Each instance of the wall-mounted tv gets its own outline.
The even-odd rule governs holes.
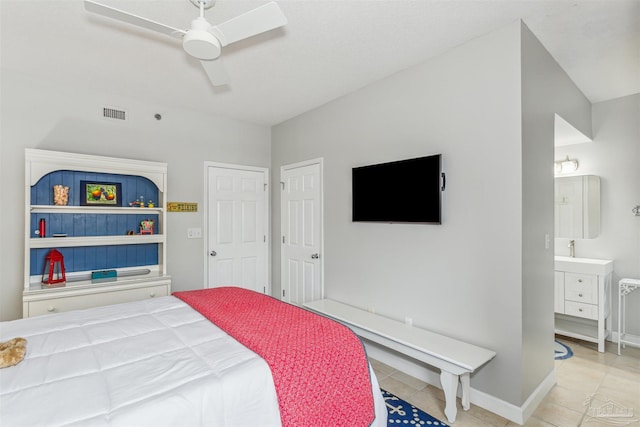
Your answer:
[[[441,194],[445,184],[445,177],[441,170],[441,154],[429,156],[378,164],[356,167],[352,169],[352,221],[357,222],[435,223],[441,224]]]

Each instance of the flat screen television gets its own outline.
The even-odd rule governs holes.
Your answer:
[[[444,188],[444,175],[441,171],[441,154],[429,156],[378,164],[356,167],[352,169],[352,221],[357,222],[435,223],[441,224],[441,192]]]

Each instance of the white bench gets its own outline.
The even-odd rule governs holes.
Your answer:
[[[457,414],[456,401],[456,394],[459,381],[462,386],[462,392],[461,403],[464,410],[468,410],[470,406],[470,374],[493,358],[497,353],[486,349],[416,327],[409,326],[402,322],[384,317],[370,312],[328,299],[324,299],[302,304],[308,309],[340,322],[351,328],[359,336],[409,356],[441,370],[440,378],[445,397],[445,408],[444,412],[450,423],[454,423]]]

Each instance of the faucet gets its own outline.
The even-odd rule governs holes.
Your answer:
[[[574,240],[570,240],[568,245],[569,251],[569,256],[573,258],[574,256],[575,258],[575,242]]]

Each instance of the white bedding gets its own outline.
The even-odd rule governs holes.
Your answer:
[[[4,427],[25,426],[196,426],[281,426],[277,399],[269,366],[257,355],[239,343],[180,300],[172,296],[0,323],[0,342],[19,336],[28,339],[26,359],[16,366],[0,370],[0,425]],[[386,409],[375,376],[372,372],[372,384],[376,406],[376,427],[386,426]]]

